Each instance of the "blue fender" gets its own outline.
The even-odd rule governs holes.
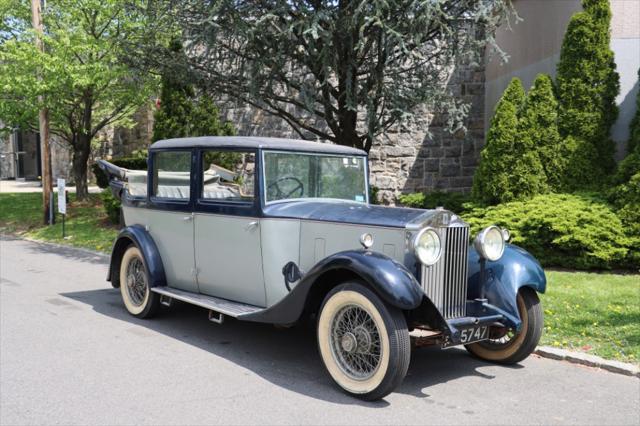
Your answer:
[[[305,308],[310,291],[316,286],[336,284],[323,282],[322,277],[333,271],[346,271],[358,276],[368,285],[386,302],[391,305],[404,310],[416,309],[422,302],[424,295],[422,289],[414,276],[400,263],[380,253],[363,250],[351,250],[337,253],[327,257],[318,263],[303,277],[286,297],[272,307],[251,315],[243,316],[243,320],[276,323],[291,323],[297,321]]]
[[[119,233],[113,246],[107,281],[111,281],[114,287],[119,287],[119,277],[120,263],[126,249],[129,245],[134,244],[142,253],[149,274],[151,287],[160,286],[166,286],[166,278],[162,260],[156,245],[149,233],[141,225],[134,225],[123,228]]]
[[[469,250],[468,299],[485,298],[489,303],[512,317],[518,329],[520,325],[520,319],[517,307],[516,296],[521,287],[530,287],[540,293],[544,293],[546,289],[546,276],[540,264],[530,253],[519,247],[507,243],[502,257],[495,262],[483,260],[472,245]]]

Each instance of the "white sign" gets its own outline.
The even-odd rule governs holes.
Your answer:
[[[66,214],[66,207],[65,184],[65,180],[59,178],[58,180],[57,178],[58,197],[58,209],[59,213],[64,214]]]

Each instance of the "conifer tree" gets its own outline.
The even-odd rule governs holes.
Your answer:
[[[565,138],[571,137],[571,141],[586,152],[576,153],[576,161],[570,164],[568,185],[575,188],[594,185],[603,182],[605,178],[615,167],[614,155],[615,143],[609,138],[609,131],[617,117],[618,111],[615,100],[619,90],[619,78],[610,45],[610,28],[611,12],[608,0],[583,0],[583,11],[576,13],[571,19],[566,31],[561,51],[561,57],[557,67],[557,92],[559,104],[559,128],[561,136]],[[587,166],[589,173],[577,169]]]
[[[233,135],[235,131],[231,123],[220,121],[220,112],[211,99],[205,95],[197,96],[193,87],[187,77],[169,68],[163,74],[160,101],[160,107],[155,115],[153,141],[170,138],[202,136]],[[170,48],[177,58],[184,55],[181,43],[174,39],[171,43]]]
[[[472,191],[473,197],[479,201],[488,204],[495,204],[520,199],[525,199],[546,191],[547,187],[544,170],[536,153],[519,135],[518,116],[524,104],[525,96],[521,81],[517,78],[513,78],[498,104],[487,135],[487,140],[481,155],[480,163],[475,175]]]
[[[640,91],[638,91],[636,102],[636,111],[633,119],[630,125],[630,134],[629,139],[627,145],[627,150],[629,154],[633,153],[636,147],[640,146]],[[638,76],[639,80],[638,84],[640,85],[640,68],[638,71]]]
[[[554,93],[553,82],[550,76],[545,74],[539,74],[528,93],[521,112],[519,122],[519,133],[524,145],[531,148],[537,153],[546,176],[547,181],[551,189],[560,191],[565,171],[570,153],[560,136],[558,129],[558,104]]]

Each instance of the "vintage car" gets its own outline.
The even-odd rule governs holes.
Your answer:
[[[113,246],[108,279],[120,292],[128,312],[145,319],[176,300],[206,308],[211,322],[222,323],[225,317],[288,326],[307,318],[315,319],[319,352],[330,377],[346,392],[369,401],[384,397],[401,383],[408,369],[412,346],[433,344],[446,348],[462,344],[472,355],[488,361],[507,364],[520,362],[535,349],[544,326],[541,306],[537,293],[545,291],[546,277],[538,262],[523,249],[507,244],[508,231],[492,225],[483,230],[471,242],[469,226],[455,214],[442,208],[431,210],[385,207],[370,204],[367,154],[360,150],[331,144],[285,139],[249,137],[199,137],[157,141],[149,149],[148,172],[125,170],[101,160],[100,167],[108,173],[113,193],[122,200],[124,226]]]

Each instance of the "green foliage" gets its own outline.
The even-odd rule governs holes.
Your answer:
[[[636,111],[630,125],[630,135],[627,147],[628,152],[631,153],[635,150],[636,147],[640,146],[640,91],[639,89],[636,99]],[[639,77],[638,85],[640,85],[640,68],[638,71],[638,79]]]
[[[45,31],[42,39],[46,51],[41,52],[33,45],[36,35],[30,28],[30,14],[25,2],[11,2],[12,7],[4,8],[5,2],[0,3],[0,10],[7,13],[3,18],[3,28],[8,25],[12,27],[12,31],[0,33],[0,116],[5,125],[37,130],[37,111],[44,106],[49,112],[51,133],[65,140],[72,150],[74,178],[78,196],[83,199],[87,194],[87,166],[92,138],[107,125],[129,126],[133,124],[131,117],[138,108],[148,102],[150,95],[155,89],[155,79],[151,74],[132,69],[122,62],[122,41],[135,38],[137,33],[146,31],[145,17],[136,13],[135,8],[126,8],[119,0],[50,0],[42,12]]]
[[[529,251],[545,266],[555,266],[580,269],[609,269],[629,266],[629,252],[632,247],[632,240],[625,232],[624,226],[611,207],[602,201],[589,195],[550,194],[537,196],[530,200],[511,202],[487,208],[475,208],[462,215],[463,219],[469,223],[474,234],[489,225],[494,224],[507,228],[511,233],[511,242]]]
[[[220,117],[220,111],[209,97],[203,94],[197,97],[193,86],[186,77],[175,69],[167,69],[162,77],[162,86],[160,102],[160,107],[155,115],[153,141],[164,139],[184,137],[236,135],[236,131],[230,122],[221,122]],[[229,152],[225,153],[207,153],[205,157],[205,169],[213,162],[218,165],[233,171],[241,158],[240,154]],[[175,57],[182,61],[186,61],[180,42],[176,39],[171,41],[170,50]]]
[[[615,167],[614,157],[615,145],[609,137],[610,128],[617,118],[618,112],[615,99],[619,91],[619,79],[610,45],[610,27],[611,13],[608,0],[583,0],[584,10],[574,15],[569,22],[561,50],[561,57],[557,67],[557,93],[559,104],[559,124],[560,134],[565,138],[570,137],[580,141],[579,148],[586,151],[574,158],[577,162],[570,162],[568,167],[574,170],[569,172],[568,186],[574,188],[588,187],[601,184]],[[584,169],[586,163],[588,173],[584,173]]]
[[[552,190],[557,190],[561,188],[568,160],[571,153],[567,148],[567,144],[563,143],[558,130],[558,105],[554,92],[553,82],[550,76],[540,73],[535,80],[532,87],[529,91],[519,116],[519,135],[524,146],[534,150],[538,155],[548,183]]]
[[[212,93],[248,104],[280,117],[304,137],[312,137],[369,150],[374,137],[384,132],[393,125],[403,125],[415,118],[416,107],[424,105],[431,111],[445,113],[451,128],[461,127],[469,107],[450,91],[442,72],[455,64],[483,62],[486,45],[499,50],[492,34],[511,10],[509,0],[475,1],[435,1],[403,2],[380,0],[297,2],[240,2],[225,0],[212,3],[195,0],[172,2],[167,0],[162,3],[175,17],[177,24],[190,39],[190,50],[184,61],[178,62],[170,50],[164,57],[155,56],[154,60],[164,61],[169,67],[184,66]],[[139,45],[129,56],[143,60],[147,52],[156,50],[154,46]],[[153,25],[154,31],[162,31],[162,27]]]
[[[547,185],[543,167],[537,154],[534,149],[532,138],[522,138],[519,131],[519,120],[518,116],[525,103],[525,95],[520,79],[514,78],[509,85],[498,104],[487,135],[487,141],[481,153],[480,163],[474,178],[472,194],[475,199],[483,203],[492,204],[520,199],[525,199],[546,191]]]
[[[437,192],[403,194],[398,197],[398,201],[404,206],[413,208],[432,209],[441,206],[448,210],[452,211],[458,214],[462,213],[466,207],[466,203],[470,202],[470,197],[466,194],[454,192]]]
[[[219,110],[209,97],[202,95],[198,98],[192,85],[185,76],[174,70],[166,70],[162,78],[162,87],[160,101],[160,107],[155,115],[153,137],[154,141],[171,138],[204,136],[235,135],[235,130],[230,122],[221,122]],[[179,41],[173,40],[169,49],[177,59],[186,60]]]
[[[631,258],[637,268],[640,268],[640,145],[636,145],[635,150],[624,159],[618,166],[618,170],[613,179],[615,186],[608,194],[610,202],[616,207],[617,213],[632,239],[633,247]]]
[[[370,185],[370,193],[369,198],[370,204],[376,205],[380,204],[380,202],[378,198],[379,190],[380,190],[377,186],[371,185]]]
[[[110,222],[116,225],[120,223],[120,214],[121,204],[119,200],[113,196],[112,191],[108,188],[103,190],[101,194],[100,194],[104,209]]]

